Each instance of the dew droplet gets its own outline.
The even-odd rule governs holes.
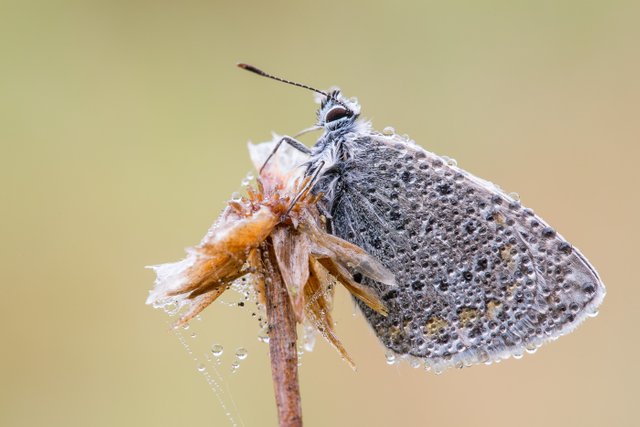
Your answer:
[[[248,173],[242,181],[241,185],[244,187],[248,187],[249,186],[251,181],[254,177],[251,173]]]
[[[203,363],[197,365],[197,370],[200,372],[204,372],[206,371],[206,367]]]
[[[410,360],[410,366],[415,369],[419,368],[421,365],[420,359],[414,358]]]
[[[186,324],[185,324],[182,326],[183,330],[188,330],[190,326],[187,322]]]
[[[165,304],[162,307],[165,312],[166,313],[170,316],[172,316],[176,314],[179,309],[179,306],[176,301],[170,301]]]
[[[453,158],[449,158],[448,160],[447,158],[447,163],[449,166],[453,166],[453,167],[457,166],[457,161],[454,159]]]
[[[308,324],[304,326],[303,340],[303,347],[305,351],[310,352],[314,349],[316,341],[316,330],[312,325]]]
[[[395,130],[393,127],[389,126],[388,126],[384,128],[382,132],[385,135],[393,135],[395,134]]]
[[[512,192],[508,194],[509,197],[515,201],[518,202],[520,201],[520,197],[518,193],[514,192]]]
[[[212,346],[211,351],[214,356],[219,357],[223,354],[223,346],[219,344],[216,344]]]
[[[195,338],[197,337],[197,333],[196,332],[192,332],[190,335],[191,338]]]
[[[247,348],[241,347],[237,349],[235,354],[239,360],[243,360],[247,358],[248,354]]]
[[[259,335],[258,336],[258,341],[269,344],[269,336],[266,334],[261,334]]]
[[[385,356],[387,364],[391,365],[395,364],[397,360],[396,356],[394,352],[390,350],[388,350],[385,354]]]
[[[236,359],[231,365],[231,372],[234,373],[239,369],[240,365],[238,361]]]
[[[533,343],[526,346],[525,349],[527,353],[532,354],[536,352],[538,347],[537,346],[537,345]]]

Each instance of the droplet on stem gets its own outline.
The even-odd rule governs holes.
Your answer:
[[[213,355],[217,357],[220,357],[223,353],[223,346],[219,344],[214,344],[216,345],[213,345],[211,350]]]
[[[239,360],[243,360],[247,358],[248,354],[248,352],[245,347],[241,347],[237,349],[235,354]]]

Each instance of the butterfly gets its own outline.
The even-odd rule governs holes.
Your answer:
[[[324,132],[311,149],[292,137],[283,137],[271,154],[275,154],[279,145],[285,143],[306,154],[305,171],[312,193],[322,195],[318,205],[326,220],[327,231],[364,249],[394,274],[397,286],[391,288],[357,272],[353,274],[354,281],[375,290],[386,305],[388,315],[384,316],[357,299],[358,305],[379,339],[393,354],[424,359],[427,366],[439,371],[452,366],[459,367],[492,362],[533,351],[542,344],[570,332],[586,318],[595,315],[605,295],[605,288],[596,270],[582,254],[535,213],[495,185],[471,174],[447,159],[427,151],[411,140],[391,132],[377,132],[360,115],[360,104],[336,91],[326,92],[268,74],[250,65],[238,64],[253,73],[317,92],[321,100],[315,128]]]

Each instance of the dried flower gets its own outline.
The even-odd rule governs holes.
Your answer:
[[[270,275],[279,274],[287,289],[296,320],[300,323],[306,320],[328,340],[353,367],[353,362],[335,335],[331,313],[335,283],[340,283],[375,311],[386,315],[385,306],[375,291],[353,280],[353,274],[358,273],[394,287],[394,276],[381,263],[358,247],[326,232],[323,220],[316,206],[319,196],[310,194],[309,177],[303,178],[299,166],[303,162],[293,151],[281,146],[281,151],[268,164],[257,179],[256,188],[247,188],[247,196],[229,201],[225,209],[198,246],[188,249],[186,258],[179,262],[152,266],[157,275],[154,288],[146,302],[157,307],[175,305],[176,310],[186,306],[186,310],[174,326],[184,325],[219,297],[234,281],[248,275],[260,301],[264,303],[264,286],[268,286]],[[274,147],[275,141],[250,146],[250,152],[256,168],[260,167]],[[276,259],[278,269],[272,268],[264,263],[263,259]],[[263,256],[265,251],[273,251],[271,258]]]

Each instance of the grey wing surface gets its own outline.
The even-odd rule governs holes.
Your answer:
[[[362,136],[346,143],[347,158],[337,163],[322,176],[315,189],[328,195],[325,201],[334,234],[361,247],[377,258],[396,275],[397,288],[391,288],[356,274],[353,278],[376,289],[388,307],[389,316],[383,317],[358,301],[361,309],[383,344],[398,354],[422,358],[435,369],[493,361],[522,353],[570,331],[589,315],[593,315],[604,297],[605,289],[596,271],[582,255],[533,212],[505,194],[497,187],[472,175],[414,144],[396,137]]]

